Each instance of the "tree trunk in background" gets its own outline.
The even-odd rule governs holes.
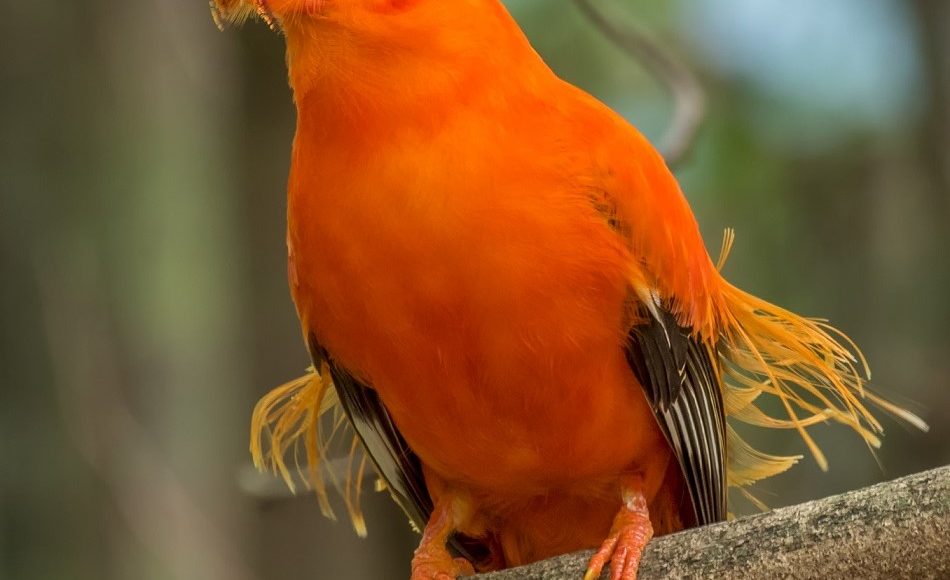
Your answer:
[[[116,445],[116,478],[127,478],[134,501],[159,503],[139,515],[150,521],[129,523],[147,528],[151,535],[137,538],[147,551],[146,560],[119,564],[119,577],[137,577],[159,558],[156,577],[235,580],[253,576],[243,548],[247,515],[233,483],[235,468],[244,449],[246,379],[237,339],[242,331],[242,264],[232,258],[240,238],[231,164],[235,108],[233,42],[216,34],[206,6],[189,0],[156,0],[119,4],[99,0],[101,52],[109,66],[103,79],[117,105],[106,118],[99,118],[105,164],[101,186],[106,201],[104,249],[119,287],[112,290],[114,311],[128,362],[126,391],[130,404],[140,403],[142,425],[156,447],[153,459],[166,465],[135,467],[143,451],[127,445]],[[153,479],[164,469],[164,479]]]
[[[918,24],[921,43],[921,53],[926,86],[925,99],[925,108],[921,116],[920,139],[920,157],[928,171],[933,190],[935,215],[945,218],[950,214],[950,4],[945,0],[914,0],[913,4]]]
[[[4,410],[12,409],[6,441],[24,443],[30,454],[7,464],[19,466],[8,497],[20,497],[24,517],[12,517],[14,544],[11,578],[153,578],[245,580],[254,576],[245,558],[246,503],[234,486],[235,467],[245,451],[246,388],[235,339],[242,325],[239,263],[232,259],[237,234],[229,156],[231,85],[230,48],[210,22],[207,6],[184,0],[117,3],[99,0],[81,7],[20,3],[7,7],[9,78],[4,79],[4,204],[3,219],[4,325],[26,318],[20,338],[4,337],[4,345],[20,344],[20,352],[3,365]]]
[[[920,389],[920,393],[939,393],[946,392],[950,366],[946,353],[950,351],[950,335],[947,331],[947,323],[950,318],[950,3],[945,0],[914,0],[913,4],[917,17],[925,86],[924,103],[916,130],[918,147],[917,162],[930,202],[927,208],[934,208],[929,220],[933,233],[930,246],[924,249],[925,264],[916,275],[924,282],[920,291],[924,306],[918,308],[929,312],[926,339],[932,348],[920,355],[930,362],[932,368],[925,387]],[[950,405],[938,405],[930,410],[931,436],[936,441],[950,441]]]
[[[946,321],[950,313],[950,302],[947,298],[950,285],[950,259],[947,255],[947,249],[950,245],[950,149],[950,3],[945,0],[913,0],[918,25],[924,82],[924,105],[917,129],[918,161],[920,172],[928,199],[927,209],[932,212],[928,221],[933,229],[933,238],[928,254],[927,275],[936,281],[934,296],[930,297],[935,310],[931,314],[930,321]],[[945,327],[941,323],[938,328],[932,328],[933,336],[944,345],[950,346]]]

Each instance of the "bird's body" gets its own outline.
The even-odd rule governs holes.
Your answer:
[[[378,468],[403,506],[428,527],[414,564],[414,579],[435,577],[451,566],[444,548],[452,531],[485,542],[491,553],[482,568],[508,566],[603,543],[599,566],[614,554],[615,573],[629,579],[648,536],[724,518],[726,483],[741,484],[787,469],[795,459],[764,456],[735,443],[724,416],[734,414],[751,423],[799,429],[829,417],[850,425],[873,443],[876,424],[856,397],[864,393],[850,354],[818,325],[746,295],[724,282],[708,255],[687,202],[659,154],[633,127],[588,94],[560,80],[544,65],[498,0],[257,0],[257,8],[278,18],[287,36],[289,72],[299,113],[289,188],[288,226],[289,276],[301,323],[317,364],[331,373],[341,401]],[[282,452],[294,435],[314,432],[325,386],[303,391],[281,390],[259,407],[257,426],[275,423],[272,462],[282,467]],[[751,403],[761,392],[776,395],[786,404],[788,420],[766,419]],[[239,0],[218,0],[219,9],[233,12],[247,6]],[[733,388],[724,386],[729,365],[736,365]]]
[[[583,114],[622,126],[603,106],[576,90],[556,104],[543,96],[553,88],[541,83],[509,100],[496,99],[492,92],[443,95],[447,99],[467,98],[470,105],[431,125],[406,123],[382,136],[368,132],[353,140],[334,133],[332,114],[301,114],[293,156],[309,162],[295,164],[290,182],[289,237],[291,277],[301,322],[335,358],[377,391],[403,434],[433,476],[482,494],[498,504],[499,516],[521,502],[526,509],[554,490],[590,497],[589,487],[603,496],[590,536],[603,537],[621,500],[609,486],[631,465],[648,471],[654,496],[669,464],[669,449],[623,353],[632,254],[591,201],[608,184],[610,164],[630,161],[602,157],[595,147],[581,151],[563,145],[583,139],[578,119]],[[478,124],[482,115],[504,113],[517,123]],[[562,83],[547,70],[538,75],[555,88]],[[631,148],[640,138],[628,129]],[[402,117],[402,110],[388,110],[384,114]]]

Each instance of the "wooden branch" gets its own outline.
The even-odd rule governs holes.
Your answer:
[[[741,519],[658,538],[650,542],[644,553],[638,579],[672,578],[950,578],[950,465],[856,491]],[[474,577],[480,580],[580,580],[592,552],[578,552],[522,567]]]

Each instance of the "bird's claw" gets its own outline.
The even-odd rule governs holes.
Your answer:
[[[462,557],[453,559],[439,555],[434,555],[430,557],[426,554],[417,554],[412,563],[412,569],[411,580],[456,580],[460,577],[474,575],[475,571],[471,563]]]
[[[437,503],[423,533],[423,537],[414,555],[411,565],[411,580],[455,580],[461,576],[474,575],[474,569],[471,563],[463,558],[454,558],[447,549],[446,544],[454,528],[454,522],[453,499],[447,499]]]
[[[591,559],[583,580],[597,580],[605,566],[610,562],[610,580],[635,580],[643,550],[653,535],[653,528],[646,507],[646,502],[642,495],[624,492],[624,505],[616,517],[608,537]]]

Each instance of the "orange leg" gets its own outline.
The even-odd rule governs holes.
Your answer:
[[[610,580],[635,580],[642,553],[647,543],[653,537],[653,530],[642,489],[642,480],[638,477],[624,477],[621,482],[621,493],[623,504],[615,518],[608,536],[590,561],[584,580],[597,580],[606,564],[610,562]]]
[[[453,558],[446,545],[451,534],[455,531],[461,506],[449,496],[438,502],[425,528],[421,542],[414,554],[411,565],[411,580],[455,580],[460,576],[474,575],[472,564],[463,558]]]

